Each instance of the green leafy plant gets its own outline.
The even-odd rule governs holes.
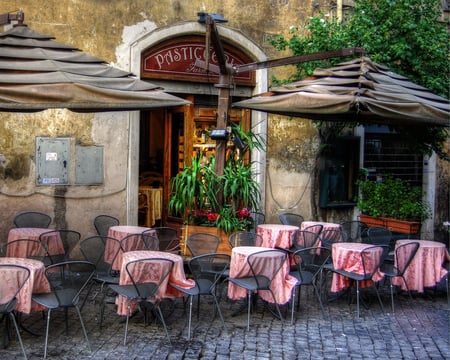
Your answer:
[[[259,185],[255,179],[255,175],[252,168],[252,164],[247,161],[245,156],[248,151],[255,149],[263,150],[265,145],[260,136],[244,131],[237,125],[233,125],[233,133],[238,134],[244,145],[241,149],[234,147],[230,151],[225,163],[223,175],[218,176],[215,172],[215,157],[211,156],[207,159],[199,156],[193,158],[191,166],[185,166],[183,170],[171,179],[171,197],[169,203],[169,210],[172,215],[181,216],[186,223],[207,226],[214,226],[229,233],[239,230],[248,230],[254,225],[249,210],[257,211],[260,198],[260,190]],[[223,197],[222,203],[218,202]],[[223,194],[221,198],[219,194]]]
[[[423,193],[421,188],[410,186],[409,182],[401,179],[390,176],[384,176],[382,182],[377,182],[367,179],[360,179],[356,181],[360,194],[356,200],[357,206],[363,214],[375,217],[386,217],[404,220],[422,221],[431,217],[431,210],[429,204],[422,199]]]

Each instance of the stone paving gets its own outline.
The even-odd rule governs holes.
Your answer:
[[[69,311],[70,326],[68,336],[65,332],[63,311],[53,311],[49,339],[48,359],[209,359],[213,360],[236,359],[442,359],[449,358],[449,307],[445,291],[432,291],[427,294],[418,294],[412,302],[404,293],[395,298],[396,312],[392,315],[388,289],[383,290],[382,297],[385,308],[384,315],[377,303],[371,304],[368,310],[361,306],[361,317],[356,319],[356,305],[344,297],[325,305],[327,319],[323,319],[318,303],[310,288],[302,289],[301,303],[294,326],[275,318],[263,303],[259,301],[256,311],[251,314],[251,331],[247,331],[247,315],[245,310],[236,316],[231,315],[245,303],[241,301],[232,302],[223,298],[220,304],[226,324],[223,328],[219,318],[215,317],[211,300],[204,296],[201,301],[200,314],[197,320],[196,302],[194,302],[192,341],[187,341],[187,315],[184,311],[183,302],[180,298],[164,304],[165,316],[171,339],[171,345],[167,340],[161,324],[150,316],[151,322],[145,326],[143,315],[139,312],[131,319],[127,344],[123,345],[125,324],[124,319],[115,313],[115,304],[107,305],[103,327],[98,327],[98,306],[90,298],[82,310],[93,352],[89,352],[74,310]],[[23,331],[22,337],[29,359],[41,359],[44,353],[44,343],[45,321],[41,312],[22,316],[23,326],[40,334],[35,336]],[[17,339],[14,335],[7,349],[0,349],[0,359],[23,359]],[[289,318],[289,309],[284,305],[281,312]]]

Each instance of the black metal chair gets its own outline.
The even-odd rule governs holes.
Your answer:
[[[18,214],[14,217],[13,221],[16,227],[21,228],[25,227],[34,228],[48,228],[52,220],[50,216],[44,213],[35,211],[29,211]]]
[[[186,240],[186,245],[193,256],[197,256],[205,254],[216,253],[220,242],[220,238],[213,234],[198,232],[200,233],[195,233],[188,236]]]
[[[149,231],[156,231],[157,236],[159,241],[159,251],[175,252],[173,253],[178,252],[180,249],[179,239],[177,231],[175,228],[169,227],[154,227],[150,230],[146,230],[143,234]]]
[[[401,277],[407,289],[408,295],[412,301],[412,296],[407,284],[404,274],[417,252],[419,248],[420,244],[417,242],[408,242],[410,243],[403,244],[396,247],[394,254],[395,259],[394,264],[384,263],[381,266],[381,271],[385,274],[385,278],[389,280],[391,298],[392,312],[395,313],[394,304],[394,286],[392,283],[392,279],[396,277]]]
[[[158,251],[160,250],[160,244],[159,239],[156,233],[157,232],[155,232],[151,230],[146,230],[148,231],[144,231],[141,235],[144,243],[147,250]]]
[[[248,307],[248,314],[247,331],[250,327],[250,317],[252,302],[251,295],[258,290],[265,290],[269,291],[273,299],[279,317],[283,322],[283,319],[275,295],[271,289],[271,285],[273,280],[281,269],[285,264],[288,258],[287,253],[284,251],[276,249],[268,249],[251,254],[246,258],[251,271],[251,275],[233,278],[229,277],[229,281],[247,290],[248,297],[247,301]],[[268,267],[267,256],[273,257]]]
[[[223,325],[225,325],[216,294],[216,290],[224,274],[228,269],[230,261],[230,256],[227,254],[206,254],[194,257],[189,262],[189,269],[195,281],[195,287],[188,289],[172,284],[170,285],[189,296],[189,308],[188,331],[188,340],[190,340],[191,336],[192,309],[193,297],[197,295],[197,317],[199,316],[200,304],[200,296],[203,295],[213,296],[214,304],[218,312]]]
[[[122,251],[119,240],[114,238],[96,235],[83,239],[80,243],[80,252],[85,260],[95,264],[95,272],[88,290],[86,294],[90,295],[91,289],[95,283],[100,284],[100,291],[93,296],[94,301],[99,293],[101,297],[99,304],[99,320],[100,326],[102,325],[106,296],[107,298],[107,292],[104,285],[115,284],[119,284],[119,272],[112,269],[112,265],[120,252]],[[107,240],[108,241],[116,243],[116,245],[110,247],[116,249],[115,254],[113,255],[111,264],[105,261],[105,249]],[[81,307],[81,309],[84,305],[84,301]]]
[[[108,236],[108,231],[111,226],[115,226],[119,225],[119,220],[116,218],[112,216],[108,215],[98,215],[94,220],[94,226],[96,230],[98,235],[104,236]]]
[[[283,213],[279,215],[279,219],[282,224],[287,225],[291,225],[300,227],[302,222],[304,221],[304,217],[298,214],[292,213]]]
[[[378,271],[384,259],[387,255],[388,251],[388,247],[385,245],[376,245],[374,246],[369,246],[365,248],[359,252],[359,261],[362,266],[362,272],[357,272],[347,271],[343,269],[332,269],[332,271],[338,274],[346,277],[351,280],[352,284],[356,284],[357,313],[357,317],[359,318],[360,312],[360,282],[363,281],[368,280],[372,281],[372,286],[375,291],[381,308],[384,313],[384,308],[379,294],[378,289],[375,283],[372,279],[373,275]],[[370,258],[369,251],[379,251],[380,255],[378,256],[376,261],[372,262],[370,265],[366,263],[366,258]]]
[[[9,316],[14,325],[21,349],[25,359],[27,359],[27,357],[23,344],[18,325],[14,312],[17,304],[17,296],[29,278],[30,274],[30,270],[24,266],[9,264],[0,264],[0,278],[4,279],[7,277],[11,278],[11,273],[14,272],[14,281],[9,281],[0,286],[0,313],[4,316]]]
[[[368,225],[363,222],[356,220],[352,221],[347,221],[343,222],[340,224],[343,232],[346,234],[346,238],[348,242],[362,242],[361,239],[361,235],[365,233],[367,231]]]
[[[47,357],[48,339],[51,315],[52,311],[62,307],[65,311],[66,329],[67,334],[69,327],[68,308],[76,308],[80,322],[89,350],[91,349],[88,337],[78,304],[80,300],[80,295],[89,283],[94,275],[95,267],[93,263],[86,261],[66,261],[64,262],[50,265],[46,269],[46,275],[51,286],[51,292],[45,293],[33,294],[32,299],[37,303],[48,308],[45,340],[44,359]]]
[[[262,246],[263,240],[262,236],[253,232],[247,231],[238,231],[231,234],[228,239],[230,244],[232,248],[238,246]]]
[[[290,272],[291,275],[297,279],[296,287],[298,288],[297,308],[299,307],[301,294],[300,290],[302,286],[312,286],[313,288],[321,309],[323,317],[326,318],[322,300],[321,290],[322,282],[322,271],[324,266],[328,261],[331,255],[331,251],[327,248],[323,247],[314,246],[300,249],[294,252],[292,258],[295,263],[295,267]],[[294,322],[294,308],[296,293],[295,288],[292,293],[291,316],[291,326]]]
[[[253,227],[249,230],[252,232],[256,232],[256,229],[258,225],[266,223],[265,222],[265,214],[260,212],[255,211],[251,211],[253,212],[250,212],[250,216],[253,220]]]
[[[108,285],[112,290],[118,294],[125,297],[127,302],[127,310],[124,340],[124,345],[126,345],[127,339],[129,319],[131,315],[131,303],[134,301],[141,303],[146,302],[150,302],[158,312],[159,318],[163,326],[170,344],[170,337],[167,328],[160,306],[160,299],[156,296],[161,285],[167,282],[168,277],[172,269],[174,262],[171,260],[163,258],[147,258],[128,262],[125,267],[130,280],[130,284]],[[144,271],[151,276],[152,281],[143,281],[136,276]]]
[[[320,236],[318,233],[305,230],[299,230],[295,233],[292,251],[298,250],[303,248],[307,248],[320,245]]]
[[[303,228],[302,230],[307,231],[314,232],[320,235],[323,230],[323,225],[319,224],[314,224],[316,225],[311,225]]]
[[[347,240],[345,233],[341,230],[337,229],[323,229],[321,233],[320,234],[321,242],[321,246],[325,247],[331,250],[332,244],[338,242],[346,242]]]
[[[394,263],[394,253],[395,243],[393,239],[392,232],[386,228],[380,227],[367,227],[367,237],[366,241],[371,244],[376,245],[384,245],[388,246],[389,250],[388,255],[385,260],[390,263]]]
[[[64,261],[75,260],[79,260],[78,256],[74,255],[74,251],[79,243],[81,238],[81,234],[77,231],[73,230],[61,229],[63,230],[54,230],[46,232],[41,234],[39,238],[40,241],[47,246],[49,257],[52,264],[59,263]],[[50,243],[53,241],[59,241],[60,238],[64,249],[64,253],[58,254],[51,251],[52,247]]]

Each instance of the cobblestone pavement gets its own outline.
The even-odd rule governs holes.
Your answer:
[[[223,328],[218,316],[215,318],[211,299],[202,297],[199,318],[194,301],[192,341],[187,341],[187,318],[181,298],[163,304],[171,340],[170,345],[159,322],[151,317],[151,322],[145,326],[143,315],[139,312],[131,319],[127,344],[123,345],[125,324],[124,319],[115,313],[115,304],[107,305],[103,327],[98,327],[98,305],[89,298],[82,312],[93,352],[88,350],[74,309],[69,310],[70,329],[66,336],[63,311],[53,311],[49,339],[48,359],[231,359],[444,359],[449,358],[449,309],[446,294],[442,291],[418,294],[412,302],[404,293],[397,296],[395,314],[391,313],[389,292],[387,288],[381,293],[385,309],[384,315],[377,303],[370,304],[369,309],[361,308],[361,317],[356,319],[356,304],[349,302],[347,296],[325,305],[327,319],[323,319],[316,299],[310,288],[302,289],[301,303],[294,326],[275,318],[263,303],[259,301],[256,311],[251,314],[251,329],[247,331],[247,315],[245,310],[236,316],[231,315],[245,303],[241,301],[233,302],[222,298],[221,306],[225,321]],[[23,331],[22,337],[29,360],[43,358],[44,345],[45,319],[41,313],[21,316],[24,327],[41,335],[36,336]],[[0,349],[0,359],[23,359],[17,339],[14,334],[7,349]],[[282,307],[282,311],[288,319],[289,313],[287,307]]]

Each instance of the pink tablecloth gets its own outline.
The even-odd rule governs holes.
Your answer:
[[[405,239],[405,240],[396,240],[396,246],[407,243],[412,241],[419,242],[420,246],[415,256],[404,274],[409,290],[414,290],[420,292],[424,292],[424,287],[433,287],[446,275],[447,271],[443,268],[443,264],[447,255],[445,244],[433,241],[421,240],[413,240]],[[396,285],[401,286],[403,290],[407,289],[403,281],[400,277],[393,278],[393,284]]]
[[[30,270],[30,277],[20,292],[17,297],[17,303],[16,310],[20,312],[29,314],[32,311],[41,311],[46,309],[46,308],[32,301],[32,293],[43,293],[50,292],[50,285],[45,275],[45,269],[44,264],[40,261],[31,259],[8,257],[2,257],[0,260],[0,264],[11,264],[24,266]],[[0,284],[2,284],[3,290],[5,290],[4,285],[9,283],[11,281],[17,281],[17,272],[4,273],[0,279]]]
[[[264,247],[246,246],[232,248],[232,252],[230,266],[230,277],[243,277],[252,275],[247,259],[250,254],[268,249]],[[290,300],[292,291],[296,283],[296,279],[289,274],[289,263],[287,262],[278,273],[272,283],[271,288],[275,295],[276,300],[278,304],[285,304]],[[230,282],[228,284],[228,297],[233,300],[237,300],[247,297],[247,290]],[[266,301],[273,303],[273,299],[269,291],[258,291],[259,295]],[[267,262],[263,263],[266,270],[271,268],[273,264],[273,257],[267,257]],[[278,256],[285,256],[285,254],[281,254]]]
[[[134,234],[140,234],[144,231],[151,229],[147,227],[124,225],[118,226],[111,226],[108,231],[108,237],[114,238],[118,240],[122,240],[126,236]],[[105,261],[111,264],[112,262],[112,269],[117,270],[121,270],[122,258],[122,252],[117,253],[118,247],[117,249],[118,244],[116,242],[106,241],[105,248]],[[139,249],[135,246],[137,242],[129,241],[123,250],[128,251],[138,250]],[[114,256],[117,254],[117,256],[114,261]],[[155,234],[156,237],[156,231]]]
[[[315,221],[303,221],[300,228],[301,230],[305,230],[307,227],[315,225],[321,225],[323,226],[323,230],[341,230],[341,225],[336,223],[325,222]]]
[[[363,267],[360,254],[364,249],[373,246],[369,244],[340,242],[332,244],[332,255],[333,265],[335,269],[363,274]],[[350,279],[333,272],[333,276],[331,288],[331,292],[338,292],[350,287]],[[369,255],[364,258],[364,263],[366,268],[366,272],[371,272],[374,268],[374,262],[378,262],[382,254],[382,250],[375,249],[365,254]],[[384,276],[380,270],[377,270],[371,279],[376,282],[380,281]],[[369,284],[363,281],[364,282],[360,282],[360,287],[368,286]]]
[[[9,231],[7,242],[9,242],[20,239],[40,240],[41,235],[47,232],[52,232],[52,235],[45,239],[45,242],[48,248],[49,254],[64,254],[64,249],[61,238],[58,233],[54,232],[55,230],[50,229],[46,228],[14,228]],[[25,258],[28,256],[33,255],[32,253],[33,249],[29,249],[22,247],[16,247],[12,248],[7,248],[7,257],[21,257]]]
[[[293,244],[294,238],[296,231],[300,229],[296,226],[279,224],[262,224],[257,226],[256,233],[262,236],[263,241],[262,246],[268,248],[275,248],[277,247],[287,249],[291,248]]]
[[[131,284],[131,280],[126,270],[126,264],[132,261],[147,258],[162,258],[174,261],[174,265],[171,272],[168,277],[160,287],[158,294],[159,299],[165,298],[182,297],[183,293],[173,288],[169,283],[186,288],[191,288],[196,285],[193,279],[186,279],[182,257],[178,255],[166,252],[141,250],[142,251],[131,251],[123,253],[123,260],[119,283],[121,284]],[[135,281],[143,281],[147,280],[158,281],[161,279],[155,279],[155,274],[151,269],[139,268],[139,273],[134,273],[132,274]],[[127,315],[127,308],[126,299],[119,295],[116,302],[118,306],[117,311],[118,315]],[[138,305],[134,304],[134,308]]]

